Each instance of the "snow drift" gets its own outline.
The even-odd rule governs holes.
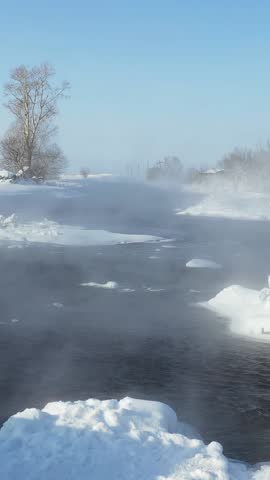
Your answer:
[[[186,267],[189,268],[200,268],[217,269],[221,268],[221,265],[213,261],[205,259],[192,259],[186,263]]]
[[[103,230],[90,230],[82,228],[78,226],[64,225],[45,219],[41,222],[18,223],[14,214],[8,217],[0,216],[0,241],[23,242],[27,242],[48,243],[65,246],[72,245],[83,246],[106,245],[111,245],[129,243],[138,243],[162,241],[162,238],[149,235],[127,234],[115,233]]]
[[[186,426],[178,422],[175,412],[165,404],[128,398],[118,401],[114,400],[102,401],[93,399],[74,402],[54,402],[47,405],[42,410],[28,409],[11,417],[4,425],[0,432],[0,452],[1,480],[120,480],[170,480],[256,480],[269,478],[270,468],[266,466],[252,473],[244,464],[229,461],[223,454],[221,445],[215,442],[205,445],[200,439],[192,438]]]
[[[265,288],[259,291],[247,288],[237,285],[233,285],[224,289],[213,298],[207,302],[200,304],[210,309],[218,314],[227,318],[230,320],[230,329],[235,333],[249,336],[265,340],[270,340],[270,335],[265,334],[270,331],[270,288]]]

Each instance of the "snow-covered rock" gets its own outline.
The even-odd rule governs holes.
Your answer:
[[[237,285],[233,285],[224,289],[213,298],[208,301],[201,304],[203,306],[230,320],[230,329],[235,333],[270,341],[270,335],[265,334],[270,331],[270,288],[265,288],[259,291],[247,288]]]
[[[41,410],[30,408],[13,416],[5,423],[0,432],[0,460],[1,480],[158,480],[235,480],[266,479],[270,472],[269,467],[265,467],[265,476],[259,476],[255,473],[250,475],[246,466],[235,462],[231,462],[223,455],[221,445],[215,442],[206,445],[199,439],[191,438],[186,426],[178,422],[175,412],[165,404],[128,398],[118,401],[114,400],[102,401],[93,399],[74,402],[51,402]]]
[[[205,259],[192,259],[186,263],[186,267],[189,268],[201,268],[216,269],[221,268],[221,265],[213,261]]]

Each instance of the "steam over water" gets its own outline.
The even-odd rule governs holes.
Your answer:
[[[22,249],[0,247],[1,322],[0,327],[0,404],[1,422],[14,413],[27,407],[41,407],[49,401],[95,398],[120,398],[126,395],[166,402],[174,408],[181,419],[193,425],[200,433],[205,441],[216,440],[223,444],[226,455],[251,462],[269,460],[270,422],[270,344],[255,342],[230,334],[226,321],[207,311],[194,306],[195,302],[209,299],[226,286],[236,283],[253,288],[262,289],[270,272],[269,223],[191,218],[174,215],[174,208],[187,206],[193,200],[178,192],[118,181],[98,182],[92,181],[87,188],[70,189],[71,195],[66,197],[57,193],[52,198],[46,190],[34,195],[1,196],[1,214],[17,212],[27,220],[48,218],[59,222],[126,233],[148,234],[173,239],[170,243],[135,244],[100,247],[64,247],[32,244]],[[191,258],[209,258],[224,267],[214,270],[188,269],[184,266]],[[98,284],[115,283],[116,288],[101,288],[79,285],[92,282]]]

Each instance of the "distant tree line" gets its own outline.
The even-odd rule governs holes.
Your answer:
[[[148,168],[146,176],[148,180],[155,181],[160,180],[178,181],[182,178],[183,172],[183,166],[181,160],[176,156],[167,156],[161,161],[156,162],[153,166]]]
[[[246,189],[255,189],[260,190],[269,189],[270,169],[270,143],[268,143],[264,146],[260,146],[252,149],[237,148],[224,156],[217,164],[214,168],[206,169],[201,168],[197,169],[193,168],[188,170],[187,179],[188,182],[197,184],[214,183],[218,183],[229,186],[236,190],[243,188]]]
[[[6,169],[16,176],[41,180],[57,177],[62,171],[66,164],[66,159],[60,148],[54,140],[56,135],[57,129],[54,122],[58,112],[57,108],[59,100],[64,99],[70,87],[68,82],[64,81],[60,86],[54,85],[53,80],[55,73],[54,69],[46,63],[31,68],[22,65],[12,70],[9,81],[4,87],[4,94],[6,98],[5,106],[12,115],[14,119],[8,130],[0,142],[0,161],[1,167]]]

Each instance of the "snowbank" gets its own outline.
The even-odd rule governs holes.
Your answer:
[[[15,415],[6,422],[0,432],[0,452],[1,480],[124,480],[237,480],[266,479],[270,472],[270,468],[266,466],[264,475],[249,472],[247,467],[237,462],[231,462],[223,455],[221,445],[215,442],[205,445],[201,440],[190,437],[184,424],[179,424],[173,410],[164,404],[154,402],[125,398],[119,401],[114,400],[102,401],[93,399],[75,402],[51,402],[41,410],[31,408]]]
[[[237,285],[233,285],[224,289],[213,298],[207,302],[200,304],[210,309],[220,315],[230,319],[230,328],[235,333],[270,341],[270,335],[265,334],[270,331],[270,288],[265,288],[260,291],[250,289]]]
[[[139,243],[161,241],[163,240],[159,237],[148,235],[125,234],[115,233],[103,230],[92,230],[84,229],[78,226],[62,225],[45,219],[41,222],[34,222],[22,224],[17,223],[15,215],[14,214],[6,218],[0,215],[0,241],[49,243],[59,245],[75,245],[82,246],[109,245],[131,243]]]
[[[82,286],[86,286],[99,288],[108,289],[115,289],[119,287],[118,283],[114,281],[109,281],[105,283],[99,283],[93,282],[83,283],[79,284]]]
[[[261,220],[270,219],[270,196],[268,195],[251,193],[241,194],[226,193],[220,194],[216,194],[208,195],[197,203],[183,210],[177,210],[176,215],[206,216],[230,218],[234,219]]]
[[[205,259],[192,259],[186,263],[186,267],[189,268],[201,268],[216,269],[221,268],[221,265],[216,263],[213,261]]]

